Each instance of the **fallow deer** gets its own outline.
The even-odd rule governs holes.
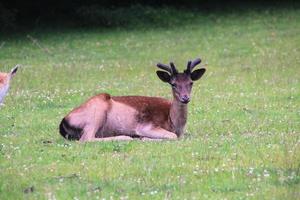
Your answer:
[[[162,81],[171,84],[173,96],[173,101],[158,97],[134,96],[114,96],[104,93],[94,96],[78,107],[72,110],[61,122],[59,127],[61,135],[66,138],[71,140],[88,141],[132,140],[134,138],[150,140],[175,139],[182,136],[187,120],[187,104],[189,103],[193,82],[199,79],[205,72],[205,68],[198,69],[193,71],[193,68],[201,62],[199,58],[193,61],[189,61],[186,69],[183,73],[179,73],[172,61],[169,65],[158,63],[157,67],[165,71],[156,71],[157,75]]]
[[[12,78],[13,78],[16,73],[18,69],[18,65],[17,65],[8,73],[1,73],[0,71],[0,105],[1,105],[8,91],[10,86],[10,82]]]

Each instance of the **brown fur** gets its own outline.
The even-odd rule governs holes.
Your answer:
[[[113,100],[122,103],[131,107],[137,110],[136,120],[140,123],[147,123],[151,122],[152,123],[156,126],[158,126],[162,124],[168,120],[169,112],[170,112],[171,102],[168,100],[162,98],[156,97],[134,96],[118,96],[116,97],[112,97]]]

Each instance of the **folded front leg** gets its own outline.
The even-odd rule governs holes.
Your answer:
[[[128,141],[133,140],[133,138],[129,136],[121,135],[119,136],[106,137],[102,138],[89,137],[87,138],[81,137],[80,140],[82,142],[87,142],[102,141]]]
[[[109,137],[99,138],[95,138],[92,140],[90,141],[129,141],[133,140],[133,138],[129,136],[121,135],[119,136]]]
[[[152,128],[146,127],[142,127],[137,130],[137,135],[140,135],[138,136],[147,138],[152,139],[177,139],[177,135],[175,133],[171,132],[159,127]]]

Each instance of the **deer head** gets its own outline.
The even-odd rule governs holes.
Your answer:
[[[170,84],[172,88],[174,99],[184,104],[187,104],[190,100],[191,92],[193,84],[193,82],[200,79],[207,69],[203,68],[197,69],[193,71],[193,68],[197,65],[201,63],[201,60],[202,59],[198,58],[193,61],[188,61],[186,70],[183,71],[185,72],[179,73],[175,66],[173,62],[170,62],[170,66],[163,64],[159,63],[158,62],[157,67],[165,71],[158,71],[156,72],[158,76],[162,81]]]

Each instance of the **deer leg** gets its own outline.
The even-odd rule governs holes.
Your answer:
[[[94,121],[90,120],[92,123],[87,124],[84,128],[83,131],[83,133],[79,141],[85,142],[86,141],[101,141],[99,140],[103,138],[97,138],[96,135],[97,131],[102,127],[105,122],[105,118],[103,117],[93,118]]]
[[[83,133],[79,141],[84,142],[101,141],[124,141],[133,140],[133,138],[132,137],[123,135],[110,137],[96,138],[95,136],[96,132],[95,129],[88,127],[86,128],[85,128]]]
[[[138,135],[144,138],[154,139],[177,139],[177,135],[174,133],[166,130],[162,128],[149,128],[145,127],[147,128],[142,128],[137,131],[137,135]],[[147,139],[143,139],[145,140]]]
[[[83,142],[87,141],[91,141],[95,139],[95,136],[96,132],[94,127],[90,126],[86,126],[83,130],[83,133],[80,138],[79,141]]]
[[[89,120],[93,122],[93,123],[88,124],[84,127],[82,136],[81,137],[79,141],[83,142],[100,141],[124,141],[133,140],[133,138],[129,136],[122,135],[118,136],[106,137],[97,138],[96,136],[96,132],[98,131],[101,126],[103,126],[105,119],[105,117],[99,117],[101,115],[97,115],[98,117],[94,117],[93,120]]]
[[[91,140],[89,141],[129,141],[133,140],[133,138],[129,136],[121,135],[119,136],[110,137],[98,138],[94,138]]]
[[[87,119],[87,121],[84,128],[83,129],[83,133],[79,141],[83,141],[81,142],[88,141],[94,141],[96,138],[96,134],[100,127],[101,128],[105,122],[105,117],[106,113],[102,111],[98,111],[98,113],[95,109],[94,114],[94,115]]]

